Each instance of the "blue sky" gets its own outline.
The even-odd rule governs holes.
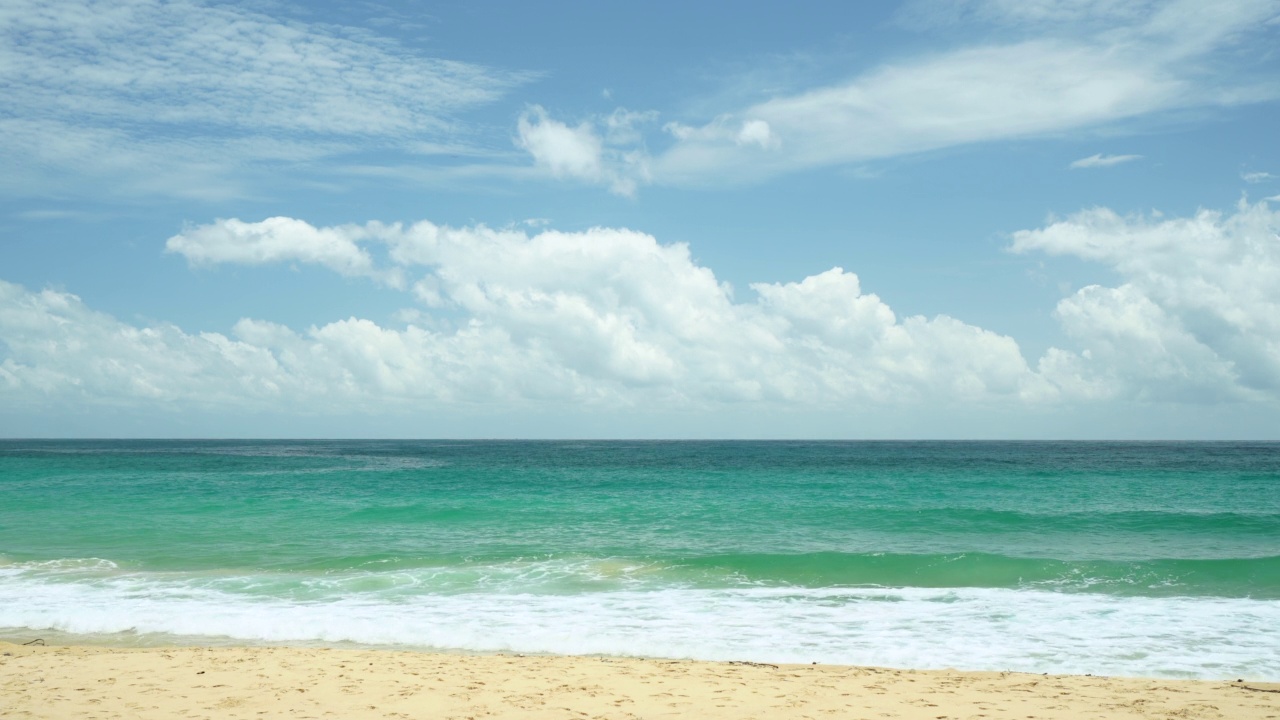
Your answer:
[[[554,3],[64,2],[6,1],[0,12],[0,399],[0,435],[13,436],[1280,438],[1280,2],[955,1],[891,3]]]

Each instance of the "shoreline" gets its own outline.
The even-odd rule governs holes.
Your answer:
[[[403,717],[407,718],[526,717],[640,718],[645,717],[766,718],[834,717],[937,718],[1138,718],[1161,717],[1275,720],[1280,717],[1280,683],[1161,679],[982,671],[910,670],[869,667],[650,659],[589,656],[439,653],[401,650],[282,646],[216,647],[188,646],[140,647],[16,644],[0,641],[0,715],[30,718],[124,718]]]

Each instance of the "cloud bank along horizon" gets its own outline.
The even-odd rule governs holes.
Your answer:
[[[1049,349],[1040,359],[1025,359],[1015,340],[945,315],[898,317],[882,298],[862,292],[857,275],[837,267],[794,282],[755,282],[748,300],[692,259],[688,246],[627,229],[595,228],[580,232],[440,226],[429,222],[317,227],[282,216],[256,222],[221,220],[169,237],[165,247],[194,265],[295,263],[396,288],[410,301],[397,328],[355,316],[299,331],[259,318],[243,318],[228,332],[188,333],[172,325],[135,326],[89,308],[74,294],[0,284],[0,324],[9,350],[0,370],[10,401],[33,406],[83,396],[98,402],[260,409],[281,405],[329,414],[414,407],[420,403],[557,402],[623,408],[641,405],[683,408],[752,403],[838,407],[962,402],[1050,405],[1117,400],[1275,402],[1280,388],[1280,310],[1274,289],[1280,284],[1280,214],[1265,203],[1242,203],[1230,214],[1205,211],[1189,218],[1121,217],[1106,209],[1090,210],[1012,237],[1010,252],[1071,256],[1104,265],[1124,279],[1117,287],[1085,286],[1061,301],[1053,314],[1074,347]]]

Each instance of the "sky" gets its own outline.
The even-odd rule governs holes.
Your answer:
[[[0,0],[0,437],[1280,439],[1280,0],[951,0],[861,3],[392,2]]]

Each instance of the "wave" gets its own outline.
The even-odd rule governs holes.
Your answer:
[[[18,562],[0,558],[0,577],[40,577],[53,582],[112,577],[120,572],[149,577],[187,578],[190,583],[216,586],[234,592],[239,578],[295,589],[294,594],[314,591],[322,594],[363,588],[402,587],[418,593],[463,593],[478,590],[530,594],[560,594],[628,590],[766,588],[980,588],[1083,593],[1132,597],[1188,597],[1280,600],[1280,556],[1208,560],[1166,559],[1134,561],[1070,561],[976,553],[913,554],[816,552],[787,554],[749,553],[678,556],[599,556],[579,554],[480,555],[370,553],[314,560],[294,565],[162,569],[96,558]]]
[[[841,664],[1178,677],[1280,679],[1280,602],[1240,598],[1122,596],[1003,588],[834,588],[743,586],[722,588],[655,586],[585,592],[522,592],[500,582],[451,593],[424,589],[421,576],[404,571],[331,573],[306,576],[223,573],[146,573],[91,560],[77,563],[17,563],[0,568],[0,632],[14,635],[48,630],[118,643],[146,637],[149,642],[350,643],[444,650],[534,652]],[[640,572],[628,566],[614,569],[623,575]]]
[[[915,554],[818,552],[792,555],[758,554],[731,554],[698,558],[686,562],[693,567],[720,568],[759,583],[819,587],[840,586],[1033,588],[1126,595],[1248,597],[1280,600],[1280,557],[1213,559],[1165,559],[1130,561],[1100,560],[1075,561],[1041,558],[1014,557],[984,553]]]

